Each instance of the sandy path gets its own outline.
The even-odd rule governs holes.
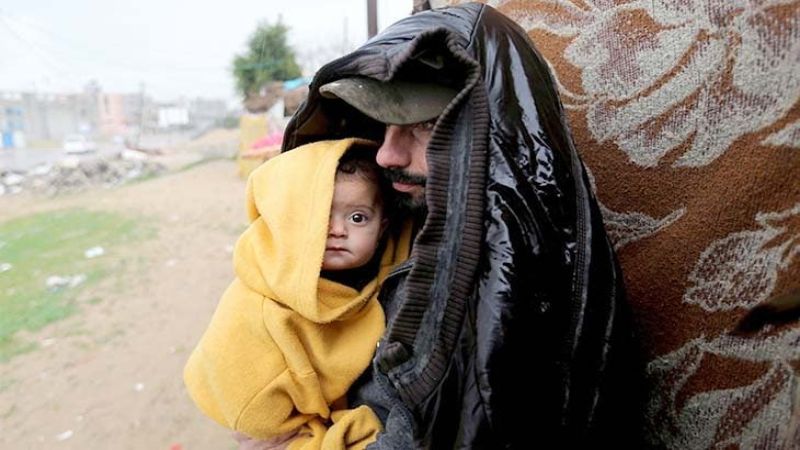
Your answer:
[[[184,362],[207,323],[219,297],[232,278],[231,257],[232,246],[245,225],[244,182],[237,176],[235,163],[226,160],[208,163],[183,172],[111,190],[100,190],[52,199],[32,199],[28,197],[0,197],[0,220],[35,212],[70,207],[116,211],[141,218],[157,229],[157,237],[103,255],[116,274],[84,293],[80,312],[31,336],[42,344],[41,348],[0,365],[0,383],[7,386],[0,391],[0,449],[228,449],[235,448],[226,431],[198,413],[184,393],[181,376]]]

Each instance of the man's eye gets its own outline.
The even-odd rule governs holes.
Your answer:
[[[355,224],[360,224],[365,223],[368,219],[366,215],[359,213],[355,213],[350,216],[350,221]]]
[[[431,134],[436,122],[436,119],[425,122],[422,122],[415,124],[411,127],[411,132],[413,136],[417,139],[426,141],[430,138]]]
[[[414,125],[415,128],[422,131],[432,131],[436,123],[436,119],[433,119],[425,122],[421,122]]]
[[[433,131],[433,126],[436,125],[436,119],[435,119],[424,122],[414,123],[414,131],[428,133],[432,131]]]

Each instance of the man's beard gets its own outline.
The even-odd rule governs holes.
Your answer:
[[[400,192],[395,191],[395,205],[400,212],[409,212],[415,214],[424,214],[427,210],[425,197],[423,188],[421,195],[415,196],[408,193]],[[383,171],[391,183],[399,183],[418,186],[425,188],[427,180],[425,176],[412,174],[397,168],[388,168]]]
[[[419,196],[414,196],[408,193],[395,192],[395,206],[400,213],[409,213],[415,216],[423,215],[427,215],[427,206],[423,190],[423,194]]]

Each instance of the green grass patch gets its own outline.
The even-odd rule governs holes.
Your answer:
[[[122,245],[148,236],[148,227],[140,225],[140,221],[113,213],[72,209],[38,214],[15,219],[0,224],[0,362],[6,361],[15,355],[29,350],[36,345],[14,337],[20,330],[35,332],[50,323],[68,316],[77,310],[75,300],[84,289],[108,275],[110,262],[114,260],[114,250]],[[55,288],[46,286],[47,279],[52,276],[67,278],[82,276],[86,278],[77,285]],[[84,254],[86,250],[98,246],[103,247],[104,255],[94,258],[87,258]]]

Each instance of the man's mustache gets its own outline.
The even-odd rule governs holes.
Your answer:
[[[388,168],[383,171],[387,178],[392,182],[425,187],[427,180],[426,176],[412,174],[397,168]]]

